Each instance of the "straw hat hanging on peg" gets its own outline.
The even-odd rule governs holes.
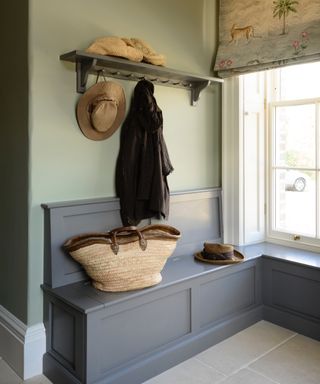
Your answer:
[[[104,76],[103,71],[99,71],[97,76],[96,83],[85,92],[78,101],[76,112],[78,124],[83,134],[88,138],[92,140],[103,140],[108,138],[116,131],[121,124],[125,116],[126,104],[125,94],[121,85],[115,82],[107,81]],[[102,74],[104,81],[98,83],[99,77]]]

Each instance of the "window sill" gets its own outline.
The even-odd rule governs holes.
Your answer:
[[[266,238],[266,242],[283,246],[302,250],[312,252],[318,252],[320,255],[320,244],[319,242],[312,239],[311,240],[305,237],[301,236],[300,240],[294,240],[292,234],[283,234],[285,235],[273,233],[275,234],[271,234]]]
[[[309,250],[296,247],[296,243],[288,245],[286,244],[277,244],[274,242],[267,241],[262,243],[253,244],[245,246],[236,247],[239,251],[244,253],[247,258],[257,257],[257,255],[261,255],[266,257],[290,262],[314,268],[320,269],[320,249],[314,250]]]

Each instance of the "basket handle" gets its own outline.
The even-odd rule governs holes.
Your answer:
[[[133,226],[130,226],[126,227],[122,227],[116,228],[111,231],[110,230],[111,238],[111,248],[114,254],[117,255],[119,251],[119,245],[117,239],[117,235],[121,234],[122,233],[126,233],[131,232],[136,233],[139,239],[139,244],[142,251],[145,251],[147,247],[147,241],[137,227]]]

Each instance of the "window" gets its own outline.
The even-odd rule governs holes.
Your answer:
[[[320,247],[320,68],[320,62],[308,64],[289,66],[284,68],[234,77],[225,80],[223,88],[222,141],[222,174],[224,229],[224,242],[242,245],[266,240],[304,248]]]
[[[306,243],[320,245],[320,104],[320,63],[299,65],[271,71],[267,74],[268,84],[273,84],[267,105],[269,114],[268,129],[268,167],[269,201],[268,220],[269,236],[289,240],[296,240]]]

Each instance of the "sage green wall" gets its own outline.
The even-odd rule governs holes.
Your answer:
[[[1,125],[0,153],[1,175],[1,183],[0,194],[1,198],[0,231],[0,304],[23,321],[27,321],[28,248],[28,99],[28,2],[21,2],[18,13],[16,2],[3,2],[1,9],[1,17],[0,30],[2,55],[0,65],[1,76],[0,97]]]
[[[58,0],[30,0],[30,56],[31,98],[30,121],[31,182],[30,186],[31,202],[29,220],[29,267],[28,322],[32,324],[42,320],[42,304],[40,286],[42,280],[43,258],[43,214],[40,203],[109,196],[114,196],[114,169],[119,146],[119,130],[108,140],[101,142],[90,141],[83,136],[77,125],[74,111],[79,96],[75,90],[75,80],[74,65],[59,61],[59,55],[72,50],[86,48],[91,41],[100,36],[112,35],[143,38],[157,50],[167,56],[167,67],[209,75],[216,43],[217,15],[217,0]],[[175,170],[168,180],[172,191],[207,187],[220,185],[220,87],[213,87],[204,92],[197,107],[190,107],[190,94],[184,90],[156,86],[155,96],[164,116],[164,135]],[[129,102],[135,82],[122,82]],[[89,81],[90,85],[96,80],[92,77]]]

